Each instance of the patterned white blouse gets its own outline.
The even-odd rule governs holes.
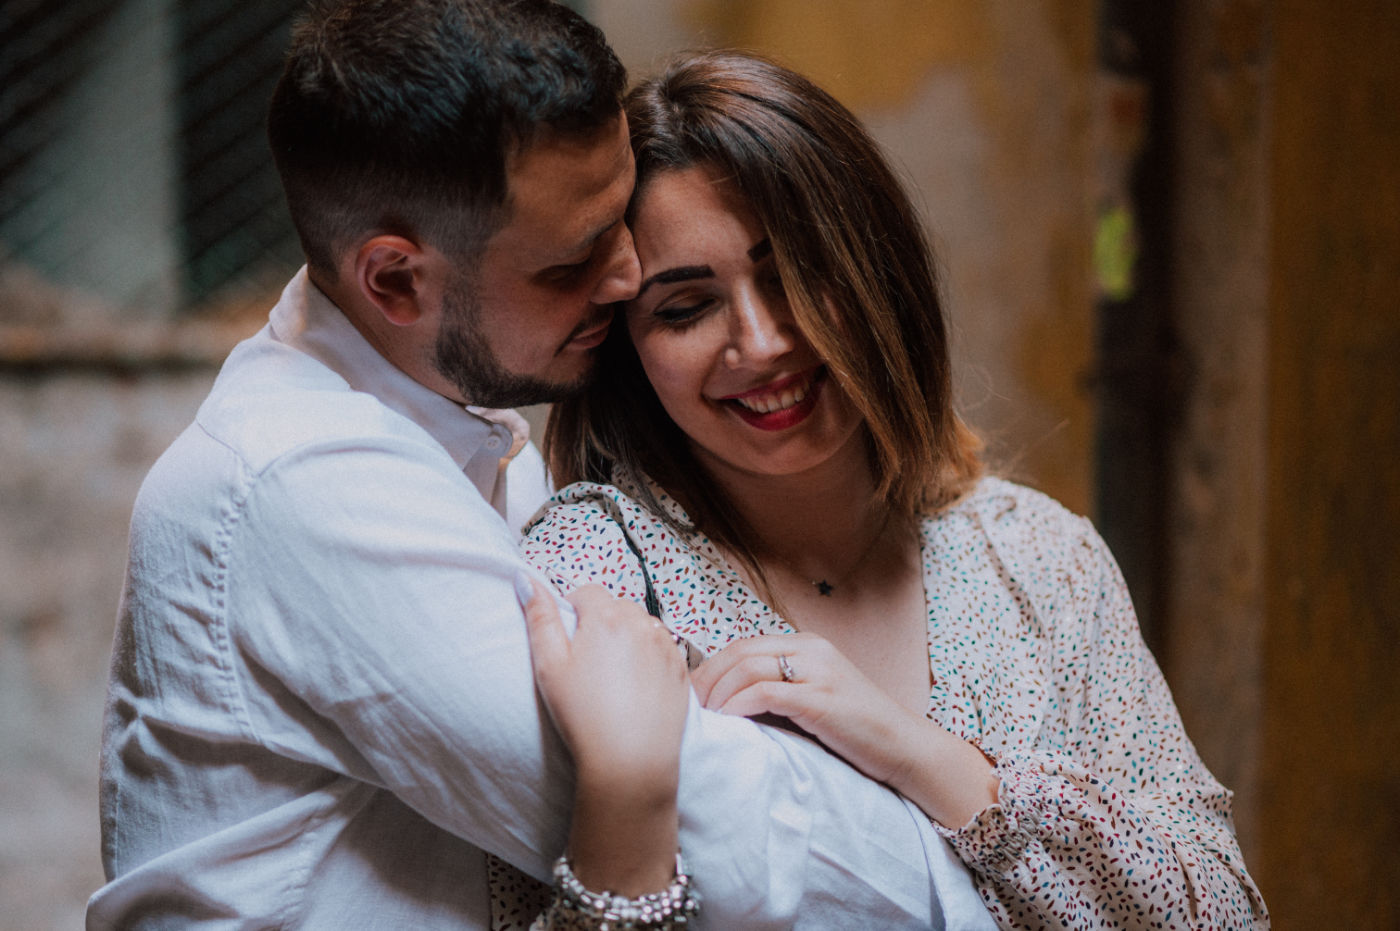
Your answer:
[[[1117,565],[1091,524],[1036,491],[989,477],[949,510],[922,520],[921,545],[933,687],[927,714],[934,722],[977,744],[996,762],[1001,798],[961,828],[940,830],[971,870],[982,898],[1000,926],[1008,928],[1267,928],[1266,908],[1242,860],[1231,820],[1231,794],[1211,776],[1191,745],[1158,667],[1141,639],[1134,611]],[[678,534],[636,500],[625,480],[617,487],[580,483],[560,491],[527,526],[524,553],[565,591],[590,582],[642,602],[646,585],[633,545],[642,553],[667,626],[708,655],[739,638],[794,632],[744,582],[702,533]],[[664,508],[688,525],[680,506],[652,485]]]

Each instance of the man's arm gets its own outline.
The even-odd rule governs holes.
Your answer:
[[[550,860],[564,847],[572,780],[565,751],[536,701],[523,619],[513,589],[523,565],[510,532],[438,448],[410,440],[384,439],[303,447],[252,478],[238,514],[229,523],[227,620],[231,664],[239,677],[275,677],[298,702],[272,700],[264,690],[244,689],[249,725],[257,738],[388,789],[430,820],[545,880]],[[703,711],[692,701],[682,748],[681,843],[705,900],[704,924],[714,927],[834,926],[878,918],[883,927],[926,927],[941,914],[931,875],[958,869],[929,823],[906,803],[806,740]]]

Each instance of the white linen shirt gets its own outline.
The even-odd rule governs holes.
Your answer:
[[[301,271],[289,284],[266,327],[234,350],[192,424],[153,467],[136,501],[104,726],[100,800],[106,883],[89,902],[88,928],[490,928],[484,849],[544,881],[566,838],[572,787],[568,755],[537,700],[513,581],[524,567],[514,530],[539,496],[519,491],[520,471],[542,474],[533,447],[515,457],[507,484],[502,458],[519,445],[500,415],[468,411],[423,387],[386,362]],[[681,844],[704,900],[703,928],[993,927],[964,869],[919,810],[805,739],[702,710],[692,698],[681,751]]]

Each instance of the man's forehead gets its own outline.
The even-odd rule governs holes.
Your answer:
[[[507,161],[508,196],[506,202],[506,222],[498,232],[496,244],[533,253],[580,248],[619,220],[629,198],[634,178],[634,165],[624,117],[620,115],[595,133],[580,135],[546,131],[536,136],[527,147],[515,153]]]

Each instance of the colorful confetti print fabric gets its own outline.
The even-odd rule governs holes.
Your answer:
[[[1242,861],[1230,815],[1231,794],[1208,773],[1188,739],[1158,667],[1142,641],[1128,593],[1111,555],[1091,524],[1031,489],[990,477],[951,509],[923,520],[921,540],[933,688],[927,714],[947,729],[978,744],[997,762],[1001,799],[964,826],[938,829],[969,866],[986,905],[1003,928],[1268,928],[1266,909]],[[794,629],[751,592],[713,544],[699,533],[677,534],[634,500],[636,489],[619,480],[619,487],[579,484],[560,491],[527,528],[525,555],[566,591],[585,583],[600,583],[617,594],[642,602],[645,589],[637,559],[622,536],[624,526],[644,555],[669,627],[709,654],[738,638],[789,633]],[[664,508],[685,521],[676,503],[656,489]]]

